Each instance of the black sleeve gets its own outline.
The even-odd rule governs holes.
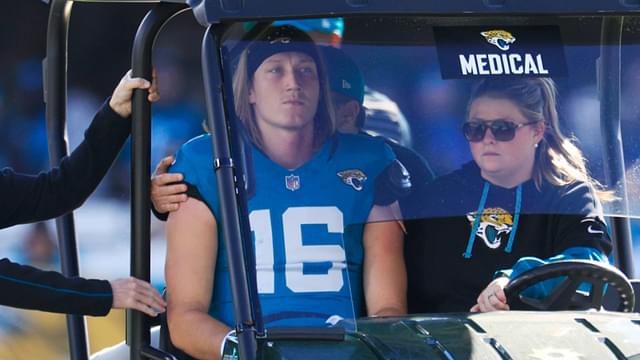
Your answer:
[[[375,196],[374,203],[377,205],[386,206],[406,196],[410,193],[412,184],[411,182],[409,173],[401,162],[396,159],[394,159],[386,169],[377,177],[375,187]]]
[[[411,149],[400,145],[388,139],[386,143],[391,147],[397,158],[407,170],[410,174],[412,185],[412,192],[416,189],[418,185],[427,184],[431,182],[435,179],[435,174],[431,168],[427,160],[418,153]]]
[[[554,253],[559,253],[571,247],[591,247],[599,250],[608,255],[612,249],[612,242],[606,225],[603,218],[601,205],[593,189],[588,184],[580,183],[571,186],[565,194],[560,199],[559,209],[562,209],[561,214],[557,215],[557,235],[554,241]]]
[[[197,187],[187,182],[183,183],[187,185],[187,190],[186,192],[187,196],[198,200],[206,204],[209,206],[207,202],[205,201],[203,196],[200,193]]]
[[[58,167],[35,176],[15,173],[11,168],[0,169],[0,197],[3,202],[3,208],[0,214],[0,228],[22,223],[34,222],[60,216],[80,206],[95,189],[113,162],[130,133],[130,120],[122,118],[110,108],[107,100],[97,113],[89,128],[85,132],[84,141],[67,157],[63,159]]]
[[[197,187],[187,182],[179,182],[174,184],[183,184],[187,185],[187,190],[185,193],[187,196],[198,200],[202,202],[211,210],[212,214],[214,213],[209,205],[204,199],[197,188]],[[169,212],[165,213],[160,213],[151,205],[152,212],[159,221],[167,221],[169,214]]]
[[[0,260],[0,305],[9,306],[19,308],[51,312],[83,315],[104,316],[109,312],[113,302],[112,290],[109,282],[105,280],[86,279],[78,277],[68,278],[57,272],[40,270],[33,267],[14,263],[5,258]]]
[[[153,214],[158,220],[162,221],[166,221],[168,218],[169,212],[161,213],[154,207],[153,203],[151,203],[150,206]]]
[[[167,221],[170,212],[169,211],[162,213],[157,210],[154,205],[152,201],[150,205],[150,206],[152,214],[159,220],[165,222],[163,221]],[[167,185],[171,185],[186,184],[188,188],[186,194],[191,197],[195,197],[191,194],[193,194],[189,188],[193,186],[185,182],[181,181],[180,182],[176,182],[167,184]],[[196,188],[196,190],[195,190],[198,195],[197,199],[198,199],[204,202],[201,198],[200,194],[199,193]]]

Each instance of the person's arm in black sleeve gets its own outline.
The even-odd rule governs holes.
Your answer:
[[[64,158],[58,167],[35,176],[19,174],[8,168],[2,169],[0,176],[0,193],[3,200],[4,209],[0,213],[0,227],[6,227],[17,224],[43,220],[60,216],[80,206],[95,189],[113,162],[130,133],[130,120],[121,117],[113,111],[106,101],[96,115],[92,123],[85,133],[85,139],[69,156]]]
[[[395,159],[383,170],[381,174],[376,180],[375,196],[374,201],[375,205],[386,206],[405,197],[410,193],[412,185],[409,173],[401,162]]]
[[[69,278],[57,272],[40,270],[33,267],[14,263],[7,259],[0,259],[0,305],[9,306],[19,308],[61,313],[101,316],[106,315],[111,309],[113,302],[113,295],[110,283],[105,280],[84,279],[79,277]]]
[[[603,212],[600,202],[591,186],[584,183],[578,183],[571,186],[565,194],[563,194],[559,204],[560,212],[556,219],[558,228],[553,245],[553,251],[557,254],[574,247],[586,247],[596,249],[606,256],[612,251],[612,242],[606,225],[603,218]]]
[[[5,227],[17,224],[38,221],[58,217],[80,206],[95,189],[113,162],[130,133],[131,121],[121,117],[113,111],[109,105],[105,102],[97,113],[90,126],[85,133],[84,141],[67,157],[63,158],[59,167],[35,176],[19,174],[8,168],[2,170],[0,176],[0,195],[4,199],[3,204],[4,208],[0,214],[0,227]]]
[[[120,81],[109,100],[101,107],[92,123],[85,133],[85,139],[72,153],[69,157],[63,159],[58,167],[48,172],[35,176],[17,174],[11,169],[0,170],[0,193],[4,206],[0,214],[0,228],[20,223],[33,222],[59,216],[80,206],[96,187],[112,163],[130,132],[130,118],[132,107],[131,100],[134,89],[148,89],[148,100],[153,102],[159,99],[155,79],[151,82],[141,78],[132,78],[130,70]]]
[[[24,223],[58,216],[79,206],[95,188],[110,166],[130,132],[131,99],[134,89],[149,89],[148,100],[155,101],[159,99],[155,83],[141,78],[132,78],[130,70],[120,81],[108,102],[99,111],[85,135],[85,139],[68,158],[63,159],[59,167],[37,176],[17,174],[10,169],[0,170],[0,194],[4,205],[0,213],[0,228],[19,223]],[[14,263],[3,258],[0,262],[0,304],[22,308],[74,314],[105,315],[112,308],[139,310],[151,316],[165,310],[166,304],[157,290],[147,282],[131,277],[112,281],[83,279],[78,277],[70,278],[56,272],[43,271],[35,268]]]
[[[60,313],[101,316],[106,315],[111,308],[122,309],[134,309],[145,313],[150,316],[155,316],[166,309],[166,303],[159,292],[148,282],[132,277],[117,279],[112,281],[93,279],[86,279],[79,277],[67,277],[57,272],[51,271],[45,271],[29,266],[14,263],[7,259],[0,259],[0,305],[26,309],[37,310]]]

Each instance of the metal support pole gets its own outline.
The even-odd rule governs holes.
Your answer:
[[[148,90],[136,89],[133,94],[132,107],[132,150],[131,209],[131,276],[150,282],[150,178],[151,106],[147,100]],[[157,35],[164,24],[174,16],[187,9],[187,5],[179,4],[160,3],[145,16],[136,34],[133,47],[132,60],[132,77],[142,77],[150,80],[152,75],[151,61],[153,46]],[[126,310],[127,328],[126,340],[130,348],[130,358],[136,360],[143,358],[143,350],[147,348],[150,342],[150,319],[141,312],[134,310]]]
[[[68,155],[68,146],[65,139],[66,117],[67,87],[67,58],[68,30],[73,1],[61,0],[52,0],[50,7],[47,34],[47,58],[43,61],[44,91],[44,97],[46,105],[46,113],[48,138],[49,158],[51,167],[57,166],[62,158]],[[77,246],[75,235],[73,214],[69,213],[56,219],[56,224],[61,262],[62,273],[67,276],[79,276],[79,266]],[[87,359],[89,354],[85,319],[80,315],[66,315],[70,357],[74,360]]]
[[[232,150],[234,139],[231,135],[230,124],[227,120],[223,90],[224,86],[222,61],[218,47],[218,39],[215,29],[215,25],[210,25],[204,36],[202,47],[202,62],[207,110],[207,123],[212,132],[212,143],[215,160],[213,159],[216,174],[222,219],[218,219],[222,225],[229,269],[231,287],[239,346],[239,354],[242,359],[255,359],[257,354],[256,323],[252,306],[258,302],[257,294],[252,297],[255,292],[255,281],[250,281],[249,275],[255,277],[255,267],[252,246],[243,246],[243,240],[247,238],[245,228],[249,225],[242,222],[240,214],[246,215],[246,204],[240,204],[239,199],[246,199],[242,195],[246,191],[243,185],[241,172],[238,167],[241,162],[233,157],[240,152]]]
[[[629,211],[622,142],[620,119],[621,45],[623,22],[623,17],[604,17],[602,25],[601,40],[601,55],[599,61],[598,75],[600,104],[601,129],[603,142],[603,151],[604,167],[607,184],[612,188],[616,190],[616,194],[621,197],[612,210],[614,215],[621,215],[610,217],[610,223],[614,240],[614,247],[618,268],[630,278],[634,273],[633,254],[630,225],[628,215]]]

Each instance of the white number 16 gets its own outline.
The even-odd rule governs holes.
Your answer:
[[[292,292],[337,292],[344,286],[343,271],[346,267],[346,254],[344,248],[338,244],[328,245],[304,245],[302,237],[302,225],[313,224],[325,224],[329,233],[343,234],[343,213],[336,207],[293,207],[286,210],[282,216],[285,264],[285,284]],[[249,216],[251,228],[255,235],[256,263],[258,292],[264,294],[275,293],[274,252],[273,236],[270,209],[252,211]],[[303,263],[317,263],[330,261],[332,265],[326,274],[303,274]]]

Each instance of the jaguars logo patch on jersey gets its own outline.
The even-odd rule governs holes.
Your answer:
[[[505,51],[509,50],[510,44],[515,43],[516,39],[510,32],[503,30],[491,30],[487,31],[484,31],[480,33],[486,40],[489,43],[499,48],[500,50]]]
[[[362,191],[364,182],[368,179],[365,173],[358,169],[350,169],[348,170],[339,171],[337,174],[342,180],[346,184],[350,186],[357,191]]]
[[[477,230],[476,235],[484,240],[485,244],[491,249],[495,249],[500,247],[503,238],[507,236],[511,232],[513,224],[513,218],[511,214],[501,208],[486,208],[481,215],[480,222]],[[467,214],[467,218],[472,226],[477,215],[475,211]]]

